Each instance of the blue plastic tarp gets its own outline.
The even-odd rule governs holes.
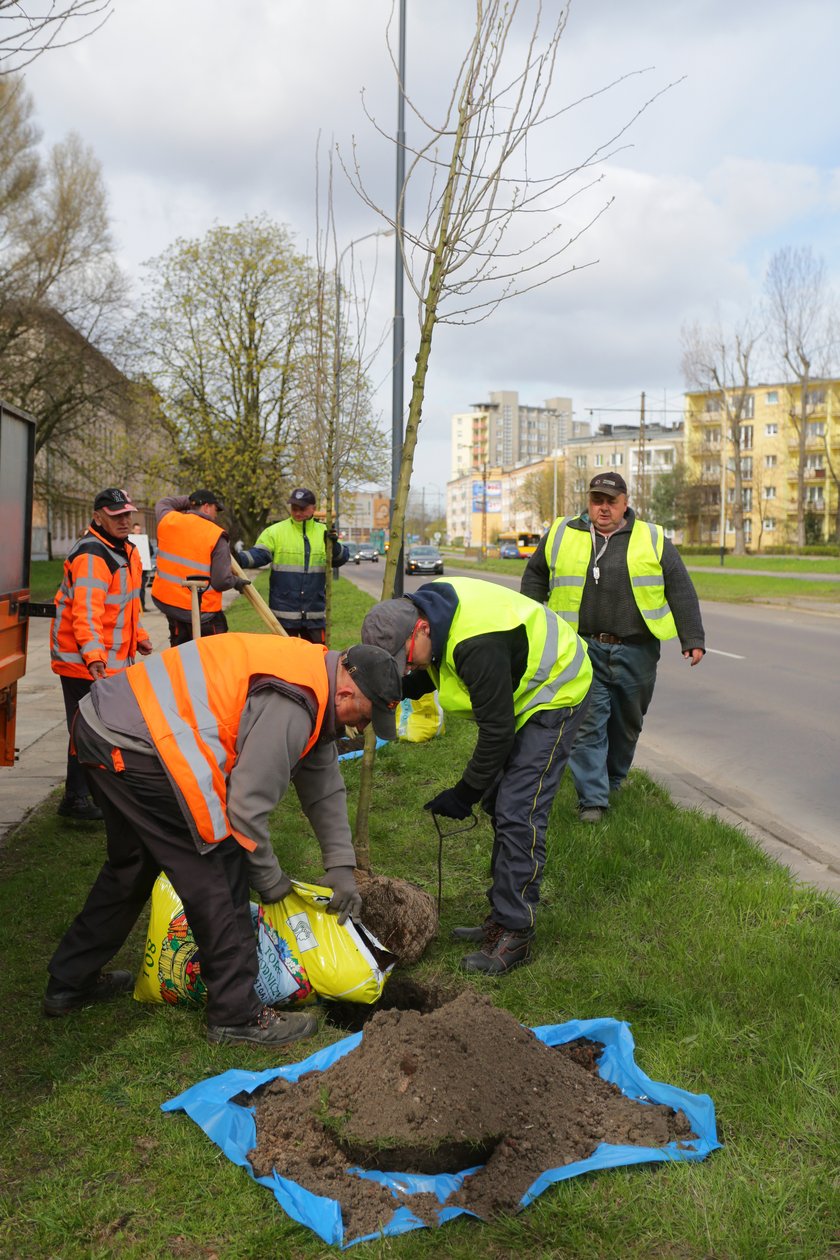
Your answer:
[[[520,1200],[523,1208],[554,1182],[606,1168],[654,1161],[701,1160],[718,1147],[714,1105],[709,1095],[696,1094],[649,1079],[634,1062],[634,1042],[628,1024],[608,1017],[535,1027],[532,1032],[544,1043],[555,1046],[581,1037],[604,1044],[597,1068],[601,1078],[617,1085],[625,1096],[638,1101],[662,1104],[685,1113],[697,1138],[659,1148],[601,1144],[587,1159],[543,1172]],[[254,1175],[246,1155],[257,1144],[253,1110],[230,1101],[237,1095],[251,1092],[279,1076],[293,1082],[308,1071],[325,1070],[359,1044],[363,1033],[356,1033],[310,1056],[302,1062],[257,1073],[234,1069],[197,1084],[162,1105],[163,1112],[185,1111],[232,1161]],[[334,1200],[317,1196],[274,1171],[271,1176],[254,1179],[271,1189],[284,1212],[319,1235],[327,1243],[342,1247],[381,1236],[375,1233],[345,1243],[340,1204]],[[425,1225],[404,1204],[405,1194],[433,1193],[441,1205],[475,1167],[453,1175],[423,1175],[371,1172],[352,1168],[348,1173],[387,1185],[401,1202],[382,1234],[396,1235]],[[461,1207],[442,1208],[438,1215],[441,1224],[465,1212]]]

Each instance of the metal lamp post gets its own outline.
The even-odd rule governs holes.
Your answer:
[[[394,235],[394,229],[389,228],[370,232],[349,242],[341,252],[337,260],[335,270],[335,343],[334,366],[335,429],[337,435],[340,416],[341,341],[341,269],[345,255],[361,242],[374,237],[388,237]],[[335,473],[333,508],[333,523],[337,522],[339,509],[339,474],[336,466]],[[333,568],[333,579],[339,578],[339,569]]]

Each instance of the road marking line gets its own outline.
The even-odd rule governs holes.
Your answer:
[[[747,658],[744,656],[735,654],[715,649],[707,648],[706,651],[711,654],[721,655],[733,659],[738,659],[743,660]]]

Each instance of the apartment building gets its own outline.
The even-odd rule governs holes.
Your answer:
[[[539,459],[562,446],[573,433],[572,399],[557,397],[546,400],[544,407],[520,404],[517,391],[495,391],[490,393],[487,401],[475,403],[469,411],[453,415],[451,425],[452,454],[450,476],[455,478],[473,468],[481,471],[484,466],[511,467]]]
[[[659,477],[673,470],[682,455],[684,443],[684,425],[667,426],[657,422],[642,426],[602,424],[593,435],[572,438],[565,446],[566,473],[563,511],[568,514],[575,514],[585,508],[589,483],[596,474],[610,470],[620,473],[627,485],[629,501],[638,515],[645,517],[649,512],[654,488]]]
[[[745,544],[755,550],[797,541],[798,487],[802,390],[797,384],[760,384],[746,392],[742,408],[737,449],[728,434],[724,447],[722,438],[727,422],[721,391],[697,391],[686,394],[686,460],[690,474],[700,487],[696,519],[690,525],[688,540],[732,547],[735,541],[733,510],[735,499],[735,458],[739,460]],[[840,379],[812,382],[806,394],[803,468],[807,542],[836,538],[839,514],[837,478],[840,474]],[[735,410],[741,391],[732,390],[730,408]],[[724,530],[721,544],[721,516]]]

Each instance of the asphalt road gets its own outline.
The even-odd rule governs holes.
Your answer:
[[[655,694],[640,742],[636,763],[664,781],[680,804],[703,808],[743,828],[803,877],[840,893],[840,617],[811,611],[705,602],[703,608],[708,655],[692,670],[673,641],[664,644]],[[376,598],[380,598],[383,564],[348,565],[342,572]],[[484,574],[487,579],[518,589],[519,576]],[[406,594],[429,578],[404,577]]]

